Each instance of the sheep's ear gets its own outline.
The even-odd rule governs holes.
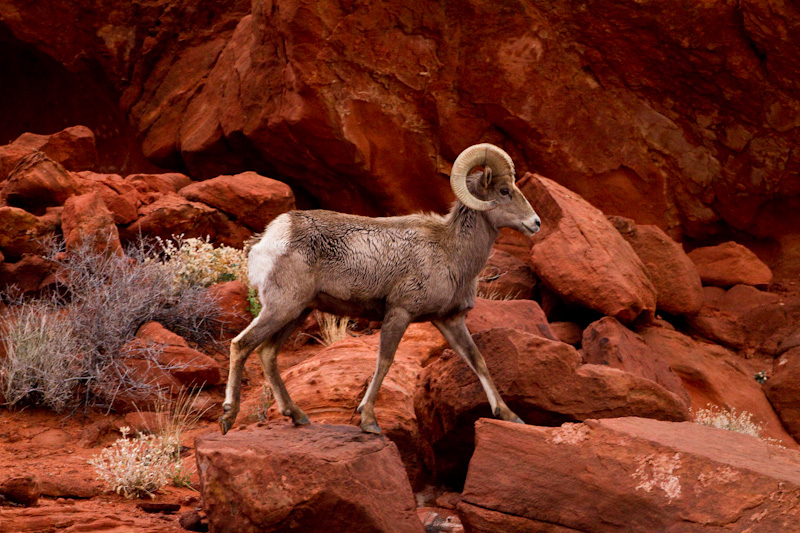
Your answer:
[[[488,166],[483,169],[481,180],[481,185],[485,188],[489,188],[492,182],[493,177],[492,176],[492,169]]]

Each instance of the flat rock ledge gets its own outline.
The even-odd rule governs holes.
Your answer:
[[[553,428],[517,425],[483,418],[476,423],[476,444],[458,510],[468,532],[559,531],[603,532],[608,531],[794,531],[800,521],[800,452],[782,449],[750,436],[687,422],[669,422],[630,417],[595,420]]]
[[[417,514],[413,493],[396,446],[385,437],[365,434],[353,426],[313,424],[299,427],[277,423],[266,427],[231,431],[228,435],[210,434],[196,438],[196,455],[205,509],[211,532],[321,531],[386,532],[424,532]]]

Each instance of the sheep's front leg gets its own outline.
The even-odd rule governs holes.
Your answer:
[[[410,316],[405,310],[396,308],[387,312],[381,328],[378,359],[375,374],[358,408],[361,418],[360,428],[365,432],[369,433],[380,434],[381,432],[374,414],[374,404],[383,380],[387,373],[393,361],[395,353],[400,341],[410,322]]]
[[[495,386],[489,372],[483,357],[473,340],[465,322],[465,313],[442,320],[432,322],[439,329],[449,344],[468,364],[477,375],[483,387],[489,401],[493,416],[500,419],[524,424],[523,420],[508,408]]]

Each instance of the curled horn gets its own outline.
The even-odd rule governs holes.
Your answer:
[[[471,194],[467,187],[467,174],[478,165],[490,168],[493,174],[498,175],[508,173],[513,176],[515,172],[513,162],[508,154],[496,146],[486,143],[482,143],[467,148],[459,155],[453,165],[450,180],[452,189],[457,198],[466,206],[472,209],[480,211],[486,211],[495,208],[498,202],[480,200]]]

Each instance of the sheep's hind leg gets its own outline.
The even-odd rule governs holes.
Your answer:
[[[392,364],[397,347],[410,322],[410,315],[403,309],[393,309],[387,313],[381,328],[378,359],[374,376],[357,410],[361,416],[360,428],[367,433],[380,434],[381,432],[374,414],[374,404],[383,380]]]
[[[230,351],[230,367],[226,390],[226,396],[223,406],[223,414],[219,420],[221,430],[223,434],[227,433],[233,426],[240,408],[241,384],[245,362],[254,349],[275,335],[301,314],[301,310],[284,312],[279,315],[271,314],[263,311],[231,342]]]
[[[493,416],[503,420],[524,424],[523,420],[512,411],[508,407],[502,398],[493,382],[484,359],[473,340],[465,322],[465,313],[447,319],[433,322],[454,350],[465,360],[472,370],[476,373],[489,401]]]
[[[285,326],[268,341],[262,344],[258,349],[261,362],[266,376],[276,400],[280,413],[291,418],[295,425],[303,425],[311,423],[307,416],[292,400],[280,375],[277,365],[277,356],[282,345],[292,333],[305,319],[310,311],[305,311],[296,319]]]

